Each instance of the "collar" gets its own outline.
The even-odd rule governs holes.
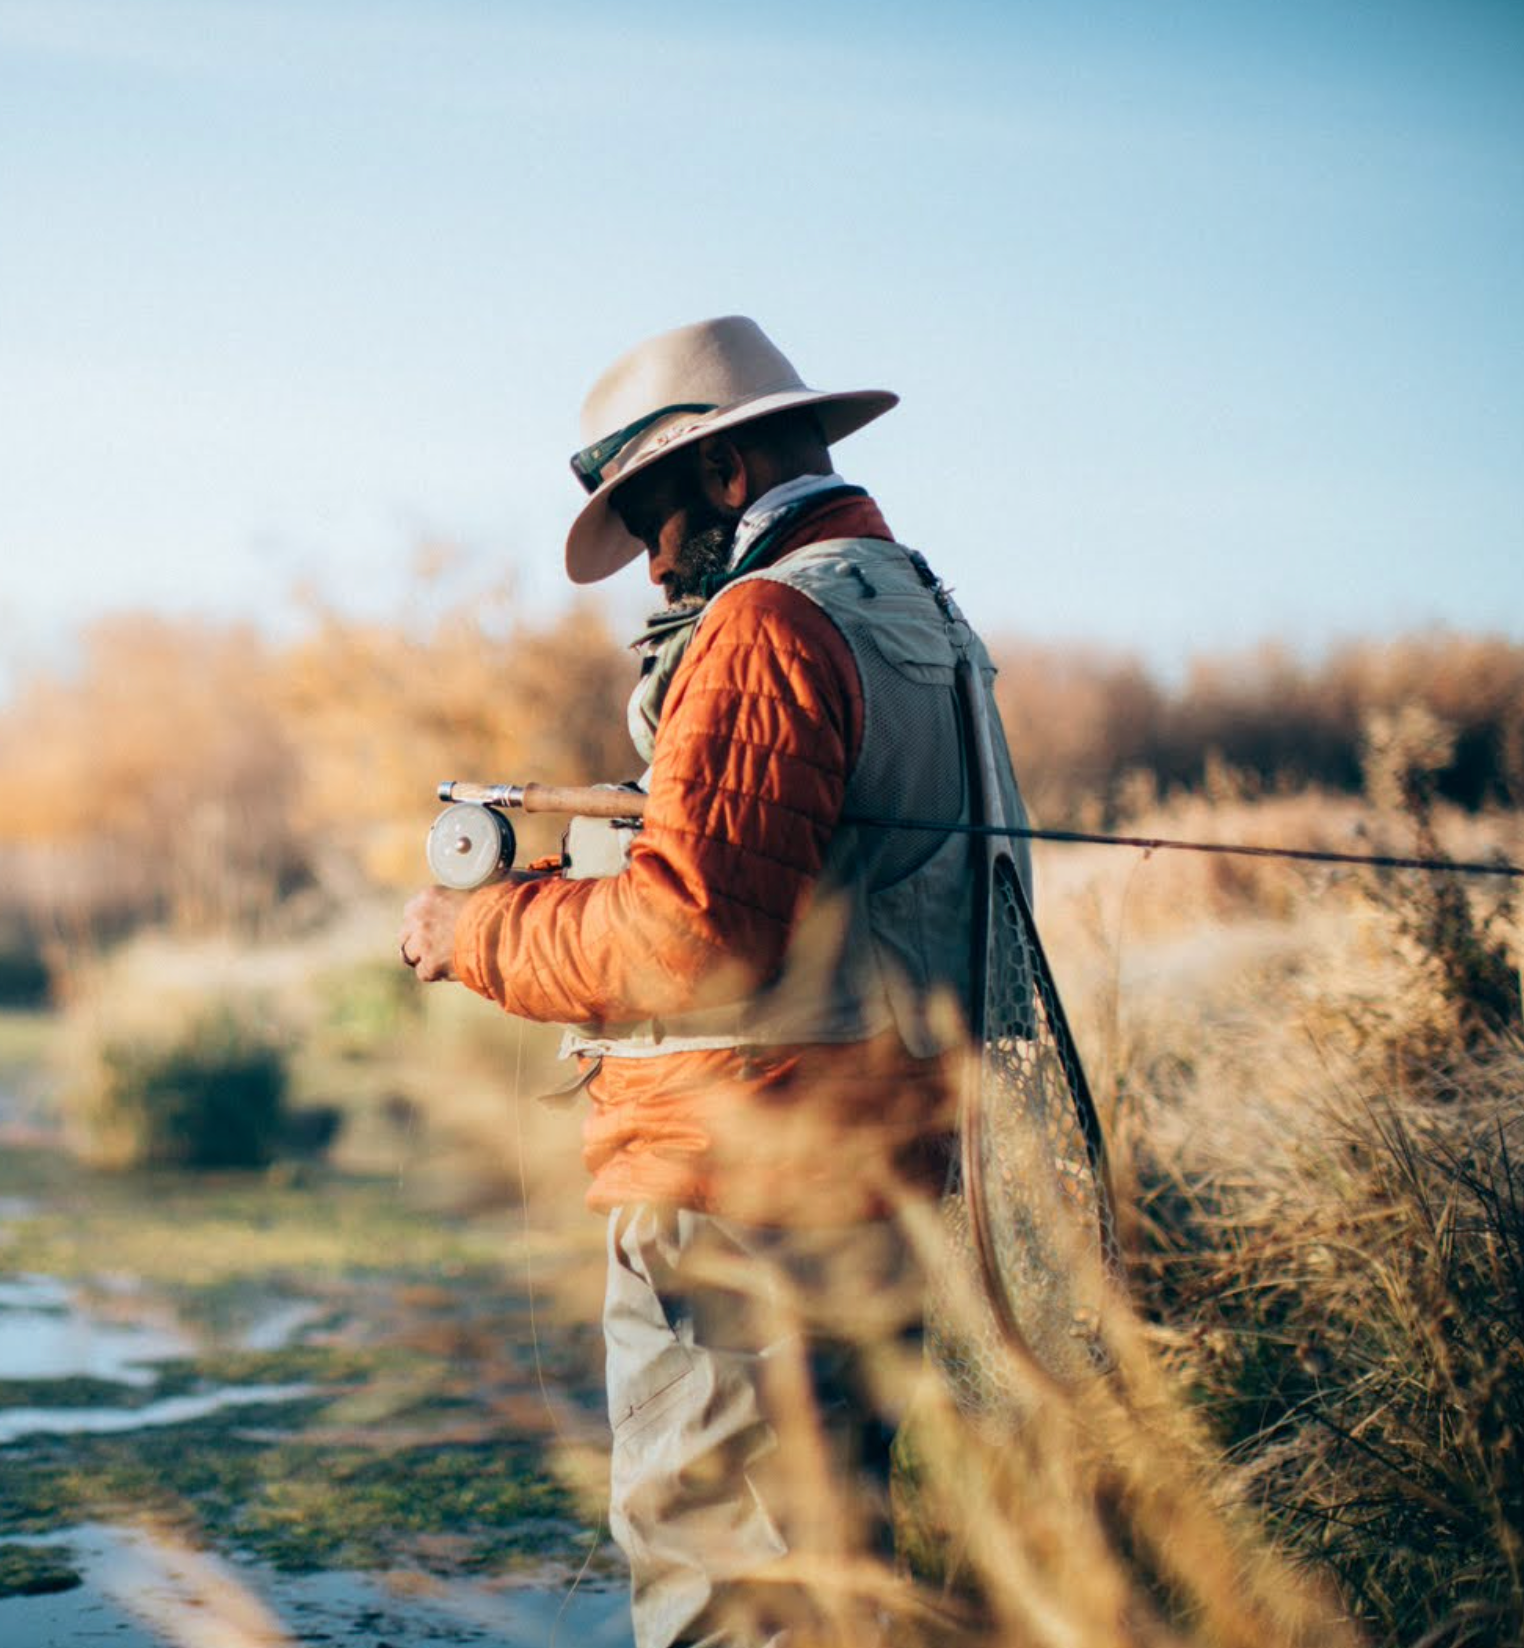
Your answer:
[[[838,474],[833,472],[823,475],[802,475],[777,485],[752,502],[738,522],[727,571],[733,571],[740,568],[759,539],[781,523],[783,519],[795,506],[828,490],[845,488],[847,484]]]
[[[865,489],[847,483],[836,473],[800,476],[769,490],[750,505],[738,524],[727,568],[706,581],[704,596],[710,597],[748,571],[765,564],[801,518],[812,514],[825,500],[867,496]]]
[[[708,578],[702,595],[689,596],[675,607],[665,607],[653,613],[631,647],[643,654],[664,641],[673,631],[694,625],[711,597],[743,574],[765,564],[801,522],[829,502],[869,498],[865,488],[848,483],[834,472],[823,475],[804,475],[780,484],[754,500],[739,520],[726,569]],[[872,520],[859,523],[864,535],[891,536],[870,500],[866,505]]]

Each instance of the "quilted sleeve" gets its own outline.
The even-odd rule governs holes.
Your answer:
[[[518,1016],[555,1022],[619,1024],[739,1000],[777,971],[797,917],[810,894],[843,803],[846,781],[861,738],[862,694],[855,662],[842,634],[808,597],[782,584],[756,579],[722,594],[701,626],[669,692],[657,741],[645,822],[624,872],[604,880],[558,880],[483,889],[466,904],[455,943],[455,969],[465,984]]]

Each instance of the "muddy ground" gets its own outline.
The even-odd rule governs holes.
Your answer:
[[[13,1085],[0,1118],[0,1642],[11,1648],[104,1641],[125,1648],[169,1642],[321,1643],[351,1648],[437,1643],[622,1645],[628,1643],[623,1578],[599,1517],[603,1440],[597,1327],[565,1308],[564,1268],[582,1261],[528,1231],[514,1209],[461,1213],[427,1203],[395,1175],[348,1175],[312,1163],[255,1175],[99,1174],[74,1163]]]

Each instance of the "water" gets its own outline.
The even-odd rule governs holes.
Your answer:
[[[21,1546],[59,1548],[82,1582],[70,1590],[36,1597],[0,1597],[0,1648],[289,1648],[308,1643],[333,1648],[631,1648],[627,1593],[623,1585],[574,1584],[559,1567],[515,1579],[439,1578],[417,1572],[284,1574],[257,1562],[228,1561],[167,1542],[141,1529],[87,1523],[32,1537],[0,1537],[0,1549]],[[206,1345],[184,1324],[137,1287],[97,1283],[90,1291],[39,1275],[0,1275],[0,1379],[44,1383],[91,1378],[105,1387],[92,1405],[50,1405],[47,1391],[28,1390],[29,1406],[0,1407],[0,1481],[5,1475],[6,1449],[43,1435],[93,1435],[190,1424],[220,1411],[294,1401],[315,1391],[309,1384],[215,1385],[173,1396],[155,1396],[154,1387],[163,1363],[194,1357]],[[254,1352],[280,1350],[333,1320],[333,1305],[281,1294],[277,1288],[242,1301],[238,1322],[224,1324],[211,1336],[219,1343]],[[31,1216],[39,1205],[27,1196],[0,1196],[0,1255],[6,1222]],[[24,1131],[13,1095],[0,1090],[0,1145]]]
[[[191,1354],[194,1344],[174,1323],[152,1320],[111,1320],[92,1313],[75,1291],[50,1277],[32,1275],[0,1279],[0,1379],[46,1381],[85,1377],[132,1389],[148,1389],[156,1380],[155,1364]],[[37,1435],[99,1435],[191,1422],[229,1408],[287,1402],[310,1395],[315,1387],[306,1384],[224,1386],[129,1406],[0,1407],[0,1447]],[[277,1349],[316,1314],[316,1307],[294,1302],[266,1315],[242,1336],[248,1348]]]
[[[329,1313],[323,1306],[309,1300],[292,1300],[275,1304],[242,1330],[237,1339],[238,1348],[248,1351],[276,1351],[293,1342],[303,1330],[322,1320]]]
[[[252,1564],[223,1562],[129,1529],[88,1523],[50,1536],[12,1541],[17,1545],[65,1545],[86,1583],[70,1592],[0,1601],[0,1642],[7,1648],[59,1648],[108,1643],[114,1648],[161,1648],[170,1643],[196,1648],[235,1643],[240,1648],[278,1648],[316,1642],[331,1648],[419,1648],[427,1643],[465,1648],[631,1648],[627,1598],[623,1588],[493,1584],[409,1574],[383,1576],[342,1572],[289,1576]]]
[[[230,1408],[277,1404],[300,1399],[314,1393],[317,1387],[309,1384],[295,1383],[274,1385],[224,1386],[200,1393],[167,1398],[134,1407],[0,1408],[0,1447],[37,1435],[84,1435],[117,1434],[140,1429],[191,1422]]]
[[[82,1582],[73,1589],[44,1596],[0,1598],[0,1648],[169,1648],[287,1648],[314,1642],[333,1648],[445,1648],[632,1648],[625,1588],[574,1584],[558,1570],[514,1583],[438,1578],[412,1571],[386,1575],[342,1571],[290,1576],[253,1562],[228,1562],[131,1528],[85,1524],[45,1535],[0,1541],[5,1545],[61,1547]],[[46,1276],[0,1277],[0,1377],[38,1381],[90,1377],[135,1393],[152,1386],[157,1364],[193,1353],[196,1345],[180,1324],[163,1314],[133,1321],[121,1312],[147,1312],[147,1301],[130,1290],[118,1298],[88,1294]],[[187,1394],[80,1406],[0,1406],[0,1472],[6,1447],[40,1435],[97,1435],[190,1423],[222,1410],[290,1402],[315,1393],[311,1384],[221,1385]],[[234,1337],[250,1350],[278,1350],[331,1313],[313,1301],[271,1296]]]
[[[111,1320],[89,1310],[76,1291],[48,1277],[27,1276],[0,1280],[0,1379],[37,1380],[87,1377],[141,1389],[155,1382],[154,1364],[190,1354],[195,1346],[175,1325],[149,1319]]]

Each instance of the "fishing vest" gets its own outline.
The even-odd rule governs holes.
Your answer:
[[[897,820],[970,823],[970,785],[955,683],[956,666],[966,656],[982,673],[1003,816],[1013,826],[1027,822],[990,689],[995,671],[985,648],[925,561],[913,551],[879,539],[836,539],[800,547],[775,564],[734,581],[768,580],[800,591],[829,617],[849,644],[864,693],[861,749],[846,786],[842,820],[832,837],[815,894],[791,938],[778,977],[742,1002],[620,1027],[570,1028],[562,1051],[644,1058],[697,1049],[861,1041],[895,1026],[910,1055],[928,1058],[958,1043],[970,1019],[977,836],[894,827]],[[706,608],[697,627],[722,620],[728,585]],[[1026,843],[1013,848],[1023,881],[1031,887]],[[636,690],[652,697],[650,681]]]

